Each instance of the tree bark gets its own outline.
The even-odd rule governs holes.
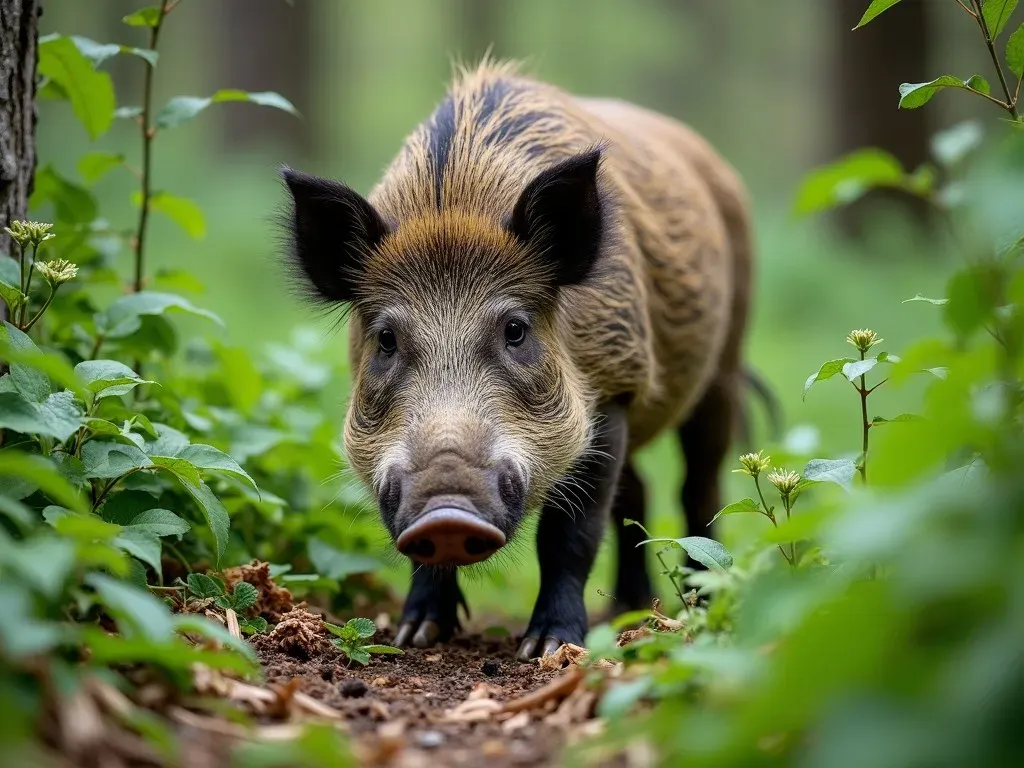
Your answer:
[[[933,77],[928,68],[930,52],[929,3],[924,0],[904,0],[864,27],[853,31],[867,4],[843,0],[835,3],[835,35],[836,75],[833,90],[836,127],[836,155],[867,147],[879,147],[891,153],[911,172],[928,159],[931,109],[898,110],[898,86],[904,82],[924,82]],[[928,214],[927,205],[905,194],[885,191],[866,196],[864,200],[841,211],[838,221],[847,234],[856,237],[863,233],[866,209],[872,205],[872,198],[897,201],[908,209],[914,219],[923,223]]]
[[[40,0],[0,0],[0,213],[4,226],[17,219],[25,219],[36,166],[35,142],[36,110],[35,104],[38,30],[38,17],[40,13]],[[0,251],[11,253],[11,239],[0,228]]]

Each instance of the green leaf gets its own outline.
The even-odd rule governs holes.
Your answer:
[[[18,573],[32,588],[51,600],[60,596],[65,582],[75,565],[75,548],[72,542],[50,535],[37,534],[29,540],[17,543],[5,536],[0,536],[0,562],[4,567]],[[5,578],[5,589],[10,588]]]
[[[858,29],[871,21],[886,10],[897,4],[901,0],[873,0],[854,29]]]
[[[951,87],[955,88],[966,89],[973,83],[972,87],[982,86],[987,88],[987,83],[979,76],[975,75],[966,82],[956,77],[949,75],[943,75],[931,81],[920,83],[902,83],[899,88],[900,95],[899,108],[911,109],[920,107],[927,103],[940,90]]]
[[[126,530],[136,530],[160,537],[174,535],[182,535],[189,531],[192,526],[186,520],[169,510],[158,508],[146,510],[138,515],[126,526]]]
[[[81,513],[88,512],[88,507],[80,494],[57,469],[52,462],[38,456],[30,455],[18,450],[0,450],[0,476],[16,478],[31,485],[33,491],[36,487],[47,496],[65,507]]]
[[[932,153],[941,164],[947,167],[954,166],[980,145],[984,135],[983,129],[978,121],[971,120],[962,122],[935,135],[931,142]]]
[[[826,166],[814,170],[805,177],[796,196],[795,209],[798,214],[809,214],[823,211],[852,202],[873,188],[882,187],[902,188],[907,186],[905,172],[901,164],[893,155],[880,149],[868,148],[853,152]]]
[[[340,551],[318,538],[311,538],[307,545],[307,553],[318,574],[336,580],[340,580],[354,574],[371,572],[379,569],[383,566],[379,561],[364,554]]]
[[[152,466],[153,462],[137,446],[97,439],[89,441],[83,446],[81,454],[86,476],[90,478],[115,479],[135,469]]]
[[[714,517],[708,525],[714,522],[720,517],[724,515],[749,512],[758,513],[762,513],[759,503],[750,498],[746,498],[740,501],[730,504],[719,511]]]
[[[111,43],[102,44],[88,38],[73,35],[69,38],[74,42],[79,51],[90,61],[94,69],[98,67],[107,60],[119,54],[135,55],[143,59],[152,66],[156,66],[158,55],[156,51]],[[41,38],[41,42],[47,39],[59,37],[55,35]]]
[[[226,595],[224,583],[220,579],[214,578],[202,573],[190,573],[187,577],[187,583],[190,593],[196,597],[201,598],[214,598]]]
[[[206,484],[201,482],[197,488],[183,482],[183,487],[197,502],[214,536],[216,549],[216,557],[218,565],[228,541],[229,531],[229,516],[223,505],[213,492]]]
[[[643,524],[638,521],[628,518],[623,518],[623,527],[631,526],[635,526],[639,528],[643,531],[645,535],[650,536],[650,534]]]
[[[954,274],[948,283],[947,290],[948,302],[943,311],[944,319],[947,325],[961,337],[968,337],[984,325],[995,308],[995,298],[999,293],[998,283],[999,273],[980,265],[962,270]]]
[[[598,709],[600,716],[613,719],[619,719],[628,714],[639,700],[649,692],[653,684],[652,679],[648,676],[642,676],[632,680],[614,683],[602,696]],[[889,0],[894,3],[899,0]]]
[[[373,654],[401,655],[405,654],[403,650],[392,646],[384,645],[372,644],[364,646],[362,649],[368,653]]]
[[[972,75],[965,83],[966,87],[987,95],[989,95],[991,91],[991,87],[986,79],[979,75]]]
[[[40,435],[54,438],[60,441],[66,440],[79,429],[82,423],[83,412],[76,402],[72,393],[66,391],[50,395],[43,403],[30,402],[17,392],[0,392],[0,427],[5,427],[26,435]]]
[[[120,298],[103,312],[97,314],[95,318],[97,330],[107,338],[121,338],[132,334],[141,327],[140,317],[146,315],[161,315],[170,310],[176,310],[208,319],[223,327],[223,322],[218,316],[206,310],[198,308],[182,297],[171,294],[143,291]]]
[[[198,469],[187,460],[175,457],[155,456],[150,457],[154,465],[164,468],[171,472],[179,478],[184,483],[194,488],[198,487],[202,481],[201,475]]]
[[[649,543],[664,542],[675,544],[681,548],[692,558],[706,567],[723,570],[730,568],[733,564],[733,559],[731,555],[721,543],[709,538],[697,536],[689,536],[677,539],[667,538],[655,538],[642,541],[637,546]]]
[[[156,115],[156,126],[161,129],[175,127],[194,118],[213,103],[226,102],[249,102],[257,105],[270,107],[282,110],[298,116],[297,110],[287,99],[273,92],[250,92],[234,89],[223,89],[208,97],[177,96],[171,99]]]
[[[804,400],[808,391],[816,382],[826,380],[842,372],[845,366],[850,363],[855,362],[853,358],[843,358],[828,361],[824,363],[816,373],[811,375],[805,382],[803,390]]]
[[[269,626],[267,620],[260,616],[250,618],[240,618],[239,623],[240,629],[247,634],[261,634],[266,632]]]
[[[91,61],[83,55],[72,39],[64,37],[54,37],[40,42],[39,48],[38,72],[58,84],[67,96],[75,113],[93,140],[106,132],[112,122],[116,103],[112,81],[108,73],[96,71]]]
[[[982,15],[988,29],[990,40],[995,41],[1010,19],[1017,4],[1018,0],[984,0],[982,7]]]
[[[252,486],[254,490],[258,490],[255,482],[247,472],[241,468],[239,464],[227,454],[212,446],[203,444],[191,444],[175,454],[176,457],[186,460],[199,469],[224,472],[247,482]]]
[[[149,199],[149,206],[151,210],[159,212],[168,217],[185,231],[192,239],[201,239],[205,236],[206,230],[205,220],[202,211],[196,203],[186,198],[179,197],[162,192],[155,192]],[[141,206],[142,202],[141,192],[133,192],[132,201],[134,205]]]
[[[96,182],[109,171],[124,164],[124,155],[104,152],[94,152],[82,156],[78,162],[78,171],[85,181],[90,184]]]
[[[102,603],[118,622],[118,628],[122,633],[130,636],[138,635],[157,640],[169,638],[174,634],[174,625],[171,614],[165,604],[145,590],[102,574],[94,573],[86,576],[85,582],[95,589]]]
[[[157,438],[147,442],[144,449],[147,454],[168,457],[175,457],[190,443],[187,435],[165,424],[158,423],[151,426],[156,430]]]
[[[25,300],[25,296],[20,289],[21,282],[20,265],[16,260],[4,254],[0,254],[0,296],[9,308],[8,316],[12,316]]]
[[[33,367],[19,363],[10,365],[10,374],[16,390],[28,400],[33,403],[41,403],[49,396],[51,389],[48,377],[43,373]],[[40,351],[28,335],[4,320],[3,326],[9,343],[13,350],[24,353],[39,353]]]
[[[364,648],[358,647],[347,647],[342,649],[346,654],[350,660],[354,661],[362,665],[367,665],[370,661],[370,655]]]
[[[158,537],[151,533],[141,530],[126,527],[113,541],[114,545],[153,568],[154,572],[158,574],[162,572],[161,561],[162,546]]]
[[[1022,23],[1009,38],[1006,45],[1006,60],[1011,71],[1019,78],[1024,77],[1024,23]]]
[[[805,480],[817,482],[831,482],[849,490],[853,479],[856,473],[856,464],[850,460],[815,459],[808,462],[801,474]]]
[[[357,637],[364,639],[371,637],[376,633],[377,629],[375,624],[371,620],[364,618],[352,618],[346,622],[345,627],[353,631]]]
[[[879,361],[877,357],[870,357],[863,360],[856,360],[844,365],[842,369],[844,376],[851,381],[853,381],[860,376],[865,374],[875,367]]]
[[[912,422],[923,421],[923,417],[919,415],[910,413],[904,413],[890,419],[882,417],[874,417],[871,422],[872,425],[876,425],[890,423]]]
[[[331,633],[335,635],[342,640],[349,643],[358,640],[358,635],[355,630],[347,626],[338,626],[325,621],[324,624],[326,629]]]
[[[259,592],[256,587],[249,583],[243,581],[237,583],[233,589],[231,596],[231,606],[236,612],[241,612],[255,605],[259,599]]]
[[[97,393],[97,397],[118,396],[126,394],[139,384],[151,384],[155,382],[142,379],[135,371],[122,363],[114,360],[89,360],[79,363],[74,370],[76,375],[85,383],[88,390]]]
[[[123,106],[116,109],[114,114],[115,118],[122,119],[133,119],[141,117],[143,111],[141,107],[137,106]]]
[[[920,294],[916,294],[915,296],[905,300],[901,303],[920,302],[926,302],[935,305],[943,305],[948,303],[948,299],[938,299],[925,297]]]
[[[161,15],[161,9],[157,6],[147,6],[123,17],[122,21],[129,26],[136,27],[155,27],[160,23]]]

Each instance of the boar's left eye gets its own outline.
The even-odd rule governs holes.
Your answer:
[[[510,320],[505,327],[504,334],[505,340],[507,345],[514,347],[521,345],[525,339],[526,335],[526,325],[520,321],[516,320]]]
[[[378,337],[379,347],[381,352],[386,355],[389,355],[395,352],[397,348],[397,340],[393,331],[389,329],[384,329],[379,332]]]

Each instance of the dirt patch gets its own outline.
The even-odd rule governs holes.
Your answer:
[[[549,722],[547,716],[560,702],[553,699],[548,706],[499,720],[491,716],[501,704],[538,690],[560,675],[560,670],[542,669],[538,663],[520,663],[514,659],[514,640],[471,635],[425,651],[410,649],[402,656],[375,656],[369,666],[347,665],[345,657],[334,648],[302,660],[268,638],[256,645],[269,684],[283,685],[298,679],[300,691],[342,712],[362,764],[408,766],[480,766],[554,765],[566,740],[566,728]],[[381,632],[373,642],[391,642],[392,632]]]

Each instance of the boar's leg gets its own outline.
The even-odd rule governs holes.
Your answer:
[[[626,519],[635,520],[642,525],[646,524],[646,503],[644,486],[631,461],[627,463],[622,471],[612,509],[612,518],[616,528],[617,552],[617,574],[614,594],[616,611],[650,608],[652,603],[652,591],[643,547],[637,547],[647,537],[639,526],[624,524]]]
[[[445,641],[460,627],[457,615],[458,604],[467,605],[457,582],[456,570],[452,568],[435,568],[414,563],[411,588],[403,609],[403,614],[394,642],[400,647],[411,645],[418,648],[426,648],[438,641]]]
[[[583,500],[582,511],[572,512],[548,502],[544,505],[538,527],[537,542],[541,579],[540,590],[526,634],[518,649],[517,658],[525,660],[553,652],[563,643],[581,644],[588,628],[583,592],[598,550],[627,449],[627,427],[625,409],[613,403],[603,409],[592,453],[579,464],[565,483]]]
[[[685,478],[682,491],[682,503],[686,517],[687,535],[707,536],[712,534],[708,529],[710,522],[721,508],[720,483],[720,470],[730,446],[738,404],[736,375],[722,373],[709,387],[688,420],[679,429],[680,440],[686,463]],[[689,565],[695,568],[703,567],[691,559]]]

